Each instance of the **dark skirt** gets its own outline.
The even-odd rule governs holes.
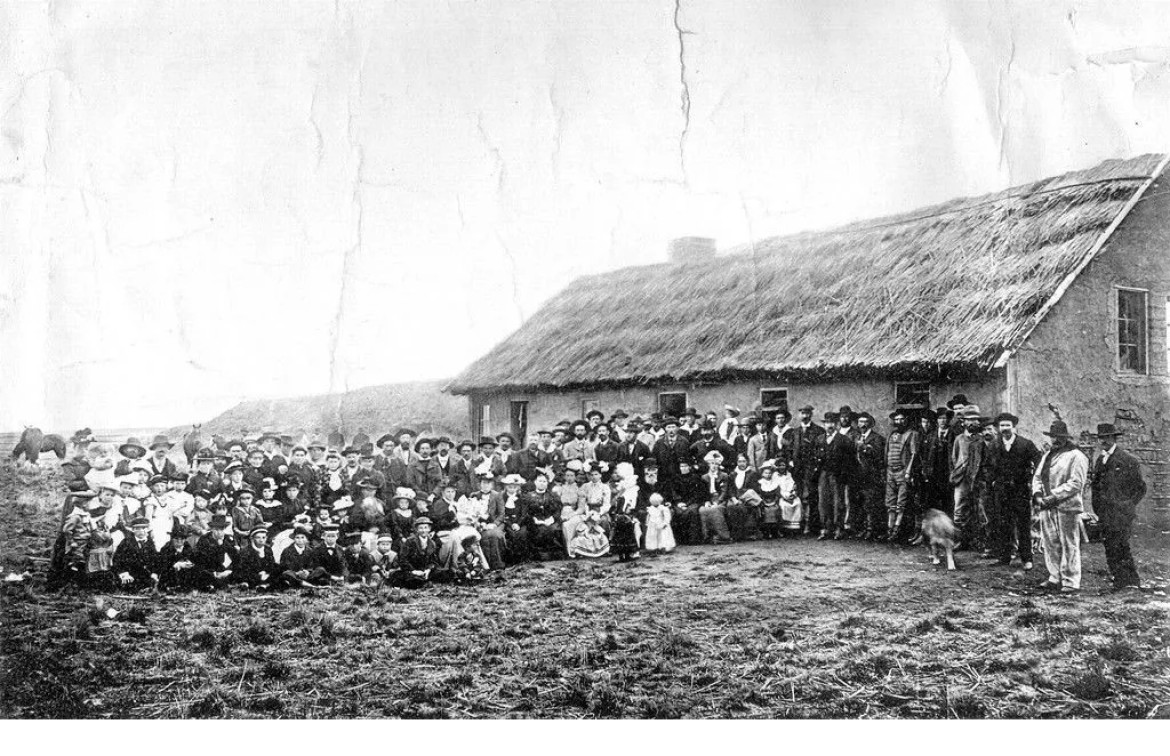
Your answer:
[[[727,505],[725,513],[726,521],[732,540],[737,541],[751,540],[760,538],[759,520],[758,513],[755,507],[743,505]]]

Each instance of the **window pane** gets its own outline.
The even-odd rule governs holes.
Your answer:
[[[1146,373],[1146,352],[1147,316],[1146,291],[1118,290],[1117,299],[1118,367],[1120,371]]]

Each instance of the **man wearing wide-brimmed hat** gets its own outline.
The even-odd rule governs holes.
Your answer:
[[[1140,589],[1140,580],[1130,548],[1130,538],[1138,504],[1148,491],[1142,476],[1138,459],[1120,447],[1119,441],[1123,433],[1110,422],[1097,425],[1098,450],[1091,465],[1092,507],[1099,520],[1103,532],[1107,564],[1111,575],[1114,591]]]
[[[168,452],[174,445],[165,435],[159,434],[154,437],[149,446],[150,452],[147,462],[150,468],[151,475],[162,475],[168,479],[177,471],[177,466],[167,456]]]
[[[982,437],[983,419],[979,406],[969,403],[957,414],[963,429],[955,438],[951,451],[950,478],[953,493],[954,523],[960,535],[960,541],[955,550],[965,550],[982,546],[983,535],[977,507],[977,489],[985,458],[985,445]]]
[[[136,437],[129,437],[126,442],[117,447],[118,453],[124,458],[119,461],[115,467],[115,475],[119,477],[124,476],[129,474],[134,462],[146,456],[147,450],[143,444]]]
[[[1051,447],[1044,455],[1032,480],[1032,503],[1039,511],[1041,542],[1049,578],[1040,585],[1042,590],[1075,593],[1080,590],[1081,574],[1080,551],[1080,517],[1083,511],[1083,491],[1087,483],[1088,459],[1076,446],[1066,424],[1057,419],[1044,434],[1051,438]]]

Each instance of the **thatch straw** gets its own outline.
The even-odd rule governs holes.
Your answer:
[[[457,394],[491,388],[561,388],[761,377],[818,378],[865,374],[920,375],[975,373],[989,369],[1001,352],[1033,326],[1032,320],[1062,283],[1094,250],[1097,241],[1160,163],[1162,155],[1146,155],[1132,159],[1107,161],[1095,167],[981,197],[961,199],[903,215],[857,223],[830,231],[770,238],[706,261],[633,267],[579,279],[545,305],[517,331],[460,374],[447,389]]]

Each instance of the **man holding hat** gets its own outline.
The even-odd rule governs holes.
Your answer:
[[[1020,418],[1011,413],[1002,411],[995,419],[998,438],[987,446],[988,456],[988,476],[994,510],[991,516],[993,554],[1000,565],[1010,565],[1014,538],[1021,564],[1026,571],[1032,569],[1031,508],[1031,487],[1036,468],[1041,458],[1041,453],[1034,443],[1015,432]]]
[[[158,553],[154,543],[150,537],[150,521],[143,517],[137,517],[131,521],[130,525],[132,537],[123,539],[114,554],[113,561],[113,571],[123,588],[138,590],[154,587],[158,583],[157,564]]]
[[[1123,434],[1111,422],[1097,425],[1097,436],[1100,449],[1093,460],[1091,479],[1092,505],[1102,527],[1107,563],[1115,591],[1140,589],[1140,580],[1130,548],[1130,539],[1137,506],[1147,491],[1138,459],[1120,447],[1118,442]]]
[[[1042,590],[1075,593],[1080,590],[1081,573],[1080,552],[1080,517],[1083,510],[1083,490],[1087,482],[1089,459],[1076,447],[1064,421],[1056,420],[1045,434],[1051,438],[1051,447],[1043,456],[1032,481],[1032,502],[1039,511],[1041,540],[1048,577],[1040,586]]]

